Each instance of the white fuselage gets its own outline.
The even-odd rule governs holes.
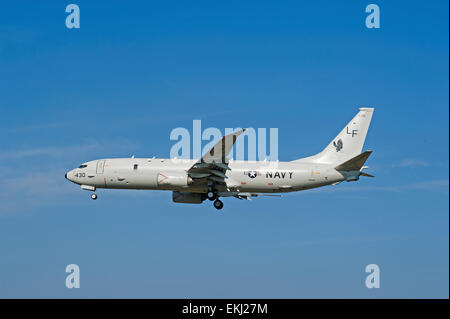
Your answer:
[[[373,113],[374,108],[361,108],[353,118],[327,146],[318,154],[289,162],[249,161],[235,161],[227,159],[237,139],[247,129],[240,129],[223,137],[200,158],[196,160],[145,158],[133,158],[101,159],[88,162],[68,172],[65,178],[79,185],[83,189],[95,192],[98,188],[121,189],[165,190],[172,191],[172,200],[177,203],[201,204],[205,199],[212,201],[215,208],[219,210],[223,208],[223,202],[218,198],[231,196],[241,199],[248,199],[262,195],[269,196],[268,194],[299,191],[347,181],[357,181],[360,176],[374,177],[362,171],[367,167],[363,166],[372,151],[361,152]],[[91,193],[91,199],[97,199],[97,193]]]
[[[130,158],[119,158],[115,159],[104,159],[91,161],[83,164],[85,167],[73,169],[66,174],[66,178],[86,189],[107,188],[120,189],[171,190],[196,193],[203,193],[207,191],[207,186],[203,183],[192,182],[187,172],[197,161],[193,160]],[[334,169],[334,165],[328,164],[301,162],[272,162],[230,161],[228,165],[230,169],[226,171],[225,185],[219,186],[218,190],[223,192],[230,191],[268,193],[276,193],[298,191],[323,186],[340,182],[347,179],[342,173]]]

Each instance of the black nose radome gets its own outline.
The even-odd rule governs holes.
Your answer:
[[[65,177],[67,180],[67,174],[66,172]]]

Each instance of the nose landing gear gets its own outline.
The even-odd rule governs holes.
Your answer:
[[[92,193],[91,195],[91,199],[94,200],[96,200],[98,197],[96,193]]]

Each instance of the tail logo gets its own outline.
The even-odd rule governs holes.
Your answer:
[[[334,140],[333,144],[336,149],[337,152],[340,152],[338,151],[342,150],[343,147],[343,143],[341,139],[340,138],[337,142],[337,144]]]
[[[356,135],[358,135],[358,130],[354,129],[351,131],[350,132],[348,127],[347,125],[346,132],[347,134],[352,136],[352,138]]]

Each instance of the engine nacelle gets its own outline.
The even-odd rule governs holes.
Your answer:
[[[173,191],[173,195],[172,196],[173,202],[180,203],[186,203],[199,204],[203,202],[206,198],[206,194],[185,192]]]
[[[185,187],[192,183],[192,179],[184,172],[173,172],[167,171],[169,172],[162,172],[158,173],[157,178],[157,184],[162,186]]]

